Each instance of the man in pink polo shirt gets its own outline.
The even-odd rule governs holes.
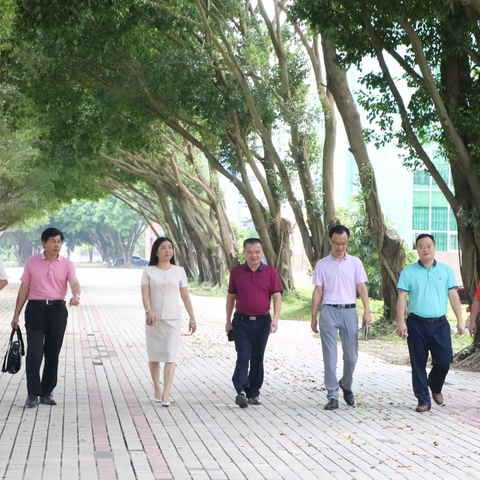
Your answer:
[[[48,228],[42,234],[41,239],[44,252],[28,259],[25,265],[17,298],[12,328],[17,328],[20,314],[28,298],[28,302],[25,312],[25,324],[27,335],[27,345],[26,369],[28,396],[24,407],[31,408],[38,406],[38,396],[41,404],[56,405],[52,393],[57,383],[58,359],[66,329],[68,313],[65,300],[68,281],[73,295],[69,302],[69,306],[79,306],[81,291],[73,263],[69,260],[59,255],[63,241],[63,233],[55,228]],[[40,381],[40,367],[44,356],[45,358],[42,378]]]
[[[365,283],[367,279],[366,272],[360,259],[350,255],[346,251],[350,234],[349,229],[340,224],[330,229],[329,234],[332,251],[328,256],[318,261],[315,267],[313,282],[315,288],[312,297],[312,316],[311,327],[314,332],[318,334],[317,321],[317,312],[323,296],[323,305],[320,316],[320,329],[324,367],[324,376],[328,402],[325,406],[324,410],[333,410],[338,408],[338,389],[342,389],[345,402],[350,406],[354,406],[354,395],[352,391],[353,375],[358,355],[358,316],[356,308],[356,296],[357,290],[364,306],[363,322],[368,325],[371,320],[368,292]],[[342,343],[343,353],[343,377],[337,382],[336,370],[337,364],[337,337],[339,331]]]
[[[226,330],[227,334],[233,329],[235,345],[237,353],[236,367],[232,378],[233,384],[237,392],[235,403],[243,409],[251,405],[260,405],[259,396],[264,377],[264,354],[270,332],[275,333],[278,327],[278,323],[281,306],[281,295],[283,291],[277,271],[272,267],[262,263],[263,249],[260,239],[256,238],[249,238],[244,241],[244,255],[246,260],[245,264],[233,268],[230,276],[226,308]],[[269,312],[272,298],[274,314],[273,321]],[[236,305],[236,310],[232,319],[233,310]]]

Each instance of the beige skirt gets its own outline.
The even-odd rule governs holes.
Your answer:
[[[175,363],[180,339],[182,319],[177,319],[169,320],[161,319],[156,326],[152,326],[146,325],[146,343],[149,362]]]

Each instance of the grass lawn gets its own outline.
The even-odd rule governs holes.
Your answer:
[[[300,288],[295,292],[287,292],[282,295],[282,308],[280,316],[280,319],[299,320],[310,320],[311,314],[311,296],[313,289],[304,288]],[[189,281],[189,291],[194,295],[210,297],[222,297],[226,298],[227,294],[227,287],[210,287],[196,281]]]
[[[386,331],[380,335],[367,341],[361,340],[359,347],[362,351],[383,359],[388,362],[398,364],[407,364],[409,357],[407,343],[396,335],[396,323],[391,326],[391,331]],[[282,307],[280,319],[310,321],[311,317],[311,297],[313,291],[313,287],[298,287],[295,292],[287,292],[282,295]],[[447,316],[452,328],[452,342],[454,354],[471,344],[472,340],[468,333],[460,337],[456,333],[456,318],[449,304]],[[201,296],[226,297],[227,293],[227,287],[217,288],[212,288],[196,282],[190,282],[189,287],[192,294]],[[373,322],[381,318],[383,301],[379,300],[370,300]],[[363,303],[357,299],[359,324],[363,316]],[[463,306],[463,317],[465,324],[468,315],[465,310],[466,306]]]

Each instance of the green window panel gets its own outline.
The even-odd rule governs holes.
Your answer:
[[[450,209],[449,208],[450,214],[450,231],[454,231],[457,230],[457,223],[456,218],[453,211]]]
[[[434,231],[443,230],[447,230],[448,224],[448,209],[445,207],[432,207],[432,230]]]
[[[457,235],[450,235],[450,250],[458,250],[458,239]]]
[[[437,169],[445,182],[446,182],[447,186],[449,182],[449,167],[447,166],[437,166]],[[432,177],[432,188],[438,190],[439,188],[437,183]]]
[[[435,237],[436,249],[438,251],[447,251],[447,233],[443,233],[435,232],[437,233],[433,233],[434,239]]]
[[[414,191],[413,194],[413,207],[427,207],[427,209],[430,205],[430,192],[428,191]]]
[[[436,191],[432,192],[432,207],[448,207],[448,203],[443,193],[438,191],[439,192]]]
[[[430,187],[430,176],[427,172],[422,170],[419,170],[414,172],[414,188],[429,189]]]
[[[413,207],[413,217],[412,228],[415,230],[429,230],[429,207]]]

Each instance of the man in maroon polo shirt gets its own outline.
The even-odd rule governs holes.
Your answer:
[[[281,295],[283,291],[278,274],[274,268],[262,263],[263,249],[260,239],[256,238],[249,238],[244,241],[244,254],[246,263],[232,269],[230,277],[226,307],[226,333],[233,329],[237,360],[232,380],[237,393],[235,403],[242,408],[247,408],[249,403],[253,405],[260,405],[259,397],[264,375],[263,358],[270,331],[274,334],[278,328],[278,321],[281,308]],[[272,319],[269,312],[272,297],[273,298],[274,318]],[[234,307],[236,307],[232,322],[231,318]]]

